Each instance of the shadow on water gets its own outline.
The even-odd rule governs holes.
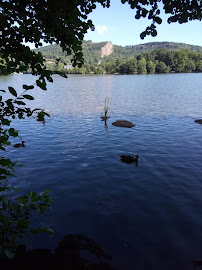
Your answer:
[[[66,235],[63,239],[58,245],[53,254],[50,249],[35,249],[28,251],[25,250],[25,246],[20,246],[16,253],[15,259],[10,260],[6,257],[0,257],[0,269],[5,270],[37,270],[42,270],[46,269],[51,270],[116,270],[109,265],[108,261],[112,259],[111,255],[107,254],[102,248],[91,239],[82,235],[73,235]]]
[[[202,269],[202,260],[196,260],[194,261],[193,262],[194,268],[197,270],[198,270]]]

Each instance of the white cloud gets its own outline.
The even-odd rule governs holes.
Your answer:
[[[99,35],[103,35],[105,31],[106,32],[108,29],[109,28],[105,25],[97,25],[96,24],[95,29],[98,33]]]

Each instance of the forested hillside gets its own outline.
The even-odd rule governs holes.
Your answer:
[[[107,42],[95,43],[88,41],[83,41],[84,66],[80,68],[71,66],[71,59],[69,55],[68,58],[58,45],[52,45],[43,47],[36,50],[41,52],[45,58],[47,67],[53,70],[63,70],[68,73],[78,73],[87,74],[91,73],[100,74],[107,73],[111,74],[115,73],[128,74],[146,74],[176,72],[202,72],[202,46],[196,46],[180,43],[166,42],[155,42],[131,46],[122,47],[122,46],[113,45],[113,52],[108,56],[101,57],[101,49]]]

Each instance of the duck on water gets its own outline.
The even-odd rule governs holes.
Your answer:
[[[121,161],[126,163],[129,164],[135,163],[136,165],[137,167],[138,165],[139,159],[139,155],[136,155],[135,157],[127,155],[120,155],[120,159]]]
[[[16,148],[25,147],[25,143],[24,145],[25,141],[22,141],[22,143],[15,144],[14,147]]]

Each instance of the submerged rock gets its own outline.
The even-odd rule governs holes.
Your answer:
[[[132,122],[124,120],[118,120],[112,123],[112,125],[119,127],[123,127],[130,128],[135,126],[136,125],[132,123]]]
[[[195,120],[195,123],[202,124],[202,119],[197,119],[199,120]]]

